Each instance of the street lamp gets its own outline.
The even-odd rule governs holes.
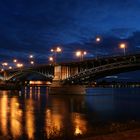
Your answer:
[[[96,36],[95,41],[95,56],[97,59],[97,55],[98,51],[97,52],[98,48],[98,44],[100,44],[102,40],[103,39],[99,36]]]
[[[34,65],[35,61],[34,63],[34,55],[30,54],[29,57],[29,63],[32,65]]]
[[[123,49],[124,56],[126,53],[126,43],[121,43],[120,46],[121,49]]]
[[[32,55],[29,55],[30,60],[31,59],[35,57],[31,54]]]
[[[30,64],[33,65],[34,65],[34,61],[30,61]]]
[[[49,57],[49,61],[53,61],[55,59],[53,57]]]
[[[102,40],[101,39],[100,37],[96,37],[96,43],[98,43]]]
[[[2,65],[3,70],[7,68],[6,67],[8,66],[8,63],[7,62],[3,62]]]
[[[8,64],[9,63],[6,62],[2,63],[2,66],[8,66]]]
[[[49,60],[52,64],[54,61],[54,57],[50,56],[49,59]]]
[[[17,65],[15,65],[19,68],[22,68],[23,66],[23,64],[21,63],[17,63]]]
[[[54,57],[53,58],[51,57],[50,56],[49,60],[52,59],[51,62],[52,60],[55,61],[56,64],[56,61],[57,53],[61,53],[62,52],[62,48],[59,47],[59,46],[55,48],[53,48],[50,50],[53,54],[54,52]]]
[[[78,51],[75,53],[77,57],[80,57],[80,60],[83,61],[84,56],[88,53],[85,51]]]
[[[16,63],[17,63],[17,59],[14,59],[13,62]]]
[[[9,69],[12,69],[12,66],[9,66]]]

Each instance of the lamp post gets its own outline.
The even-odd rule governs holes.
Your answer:
[[[24,65],[21,63],[17,63],[16,67],[17,65],[17,68],[21,69]]]
[[[121,49],[123,49],[124,57],[126,53],[126,43],[121,43],[120,46]]]
[[[80,51],[82,50],[76,52],[76,54],[77,57],[80,57],[80,61],[83,61],[84,57],[87,53],[86,51]]]
[[[34,59],[34,55],[30,54],[29,57],[29,62],[31,65],[35,65],[33,64],[35,63],[33,59]]]
[[[49,58],[50,63],[53,64],[54,63],[54,59],[51,55]]]
[[[97,36],[95,39],[96,46],[95,55],[96,59],[97,57],[97,51],[98,47],[97,49],[98,45],[98,43],[99,45],[101,41],[101,37]]]
[[[9,63],[5,62],[3,64],[2,62],[3,71],[5,68],[6,67],[8,66],[8,64]]]
[[[52,61],[55,63],[56,63],[57,58],[57,54],[62,52],[62,47],[61,49],[58,45],[58,47],[54,48],[51,49],[51,52],[54,53],[54,57],[50,57],[49,60]],[[50,59],[51,59],[51,60],[50,60]]]

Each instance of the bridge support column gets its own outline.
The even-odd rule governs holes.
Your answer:
[[[4,71],[3,78],[4,82],[6,79],[7,81],[8,73]]]
[[[69,94],[77,94],[77,95],[81,94],[85,94],[85,87],[80,85],[64,85],[61,83],[61,79],[62,80],[69,77],[70,76],[69,67],[67,66],[55,66],[54,69],[54,78],[52,83],[50,87],[50,92],[48,93],[53,94],[59,94],[57,95],[62,94],[66,94],[64,95]]]

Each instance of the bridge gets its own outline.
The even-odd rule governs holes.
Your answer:
[[[53,65],[48,65],[50,64],[44,65],[39,65],[31,67],[27,67],[10,70],[6,70],[1,74],[0,79],[4,80],[5,81],[15,81],[21,78],[26,77],[30,74],[40,75],[44,77],[45,80],[53,80],[52,85],[54,85],[54,87],[62,85],[80,85],[94,81],[97,79],[107,76],[124,72],[138,70],[140,69],[140,54],[130,54],[132,55],[119,56],[105,57],[101,57],[97,59],[91,59],[82,61],[74,62],[60,63]]]

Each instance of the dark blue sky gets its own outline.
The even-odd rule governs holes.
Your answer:
[[[31,53],[35,54],[36,59],[40,60],[43,62],[47,62],[48,57],[50,54],[50,48],[56,45],[61,45],[63,48],[63,54],[61,54],[61,59],[70,59],[74,57],[73,53],[79,48],[88,50],[88,57],[95,57],[95,52],[99,55],[115,53],[120,53],[123,51],[118,48],[118,43],[122,41],[128,41],[128,46],[127,51],[131,52],[135,51],[136,52],[140,52],[140,0],[77,0],[0,0],[0,61],[12,59],[14,56],[19,59],[26,61],[27,57]],[[98,35],[102,36],[102,41],[99,45],[95,44],[95,37]]]

